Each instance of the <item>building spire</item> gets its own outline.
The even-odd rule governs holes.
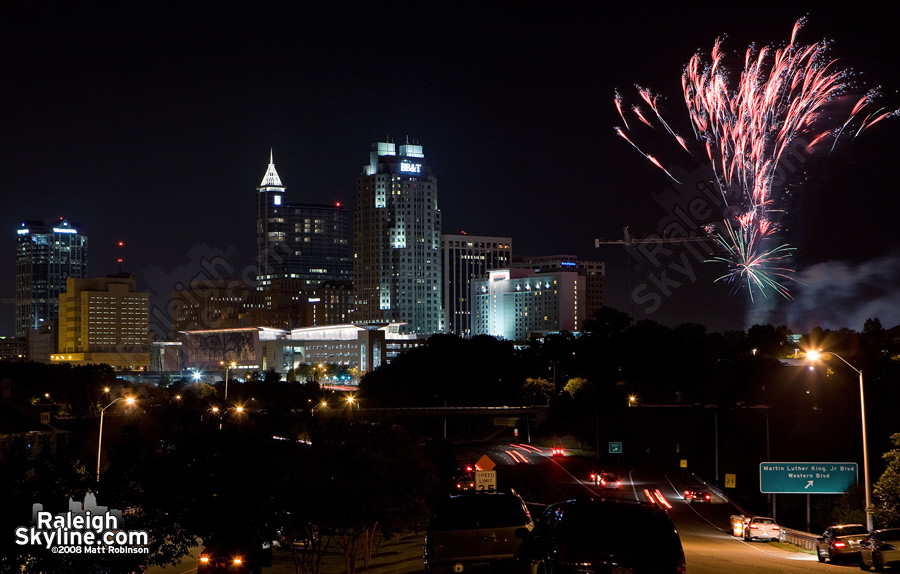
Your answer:
[[[267,170],[259,187],[283,187],[281,180],[275,168],[273,157],[273,151],[270,147],[270,159]]]

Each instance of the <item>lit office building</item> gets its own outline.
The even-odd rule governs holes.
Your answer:
[[[57,353],[51,356],[51,362],[78,364],[108,364],[118,371],[127,370],[146,370],[150,367],[149,344],[149,293],[135,291],[135,277],[130,274],[119,274],[101,278],[68,278],[66,290],[58,297],[60,310]]]
[[[410,144],[400,145],[398,150],[394,143],[380,142],[372,144],[369,160],[357,180],[357,205],[354,217],[354,283],[356,306],[355,323],[403,323],[408,332],[420,335],[427,335],[443,332],[445,328],[442,304],[441,256],[440,251],[441,217],[437,199],[437,181],[425,159],[422,146]]]
[[[537,273],[542,273],[564,271],[574,271],[584,278],[583,291],[581,301],[583,307],[579,316],[581,322],[594,318],[597,311],[604,306],[606,281],[605,270],[605,263],[600,261],[580,261],[575,255],[553,255],[549,256],[528,257],[515,260],[511,266],[518,268],[529,269]]]
[[[87,276],[87,236],[77,230],[79,226],[60,218],[56,220],[31,220],[23,222],[17,230],[16,275],[16,318],[15,337],[24,337],[32,330],[38,330],[56,320],[59,313],[59,294],[65,291],[67,278],[79,278]]]
[[[346,208],[339,203],[331,204],[320,204],[291,202],[287,200],[286,190],[276,170],[270,152],[270,162],[257,192],[258,215],[257,219],[258,275],[259,287],[264,290],[274,279],[300,280],[304,289],[313,288],[325,281],[352,280],[350,215]]]
[[[472,281],[472,335],[489,335],[512,341],[525,341],[531,337],[564,331],[576,332],[581,321],[580,310],[584,279],[575,272],[557,272],[537,273],[523,269],[491,270],[487,278]]]
[[[462,337],[469,337],[471,333],[471,308],[470,297],[472,280],[486,278],[489,270],[509,268],[511,261],[511,238],[480,236],[462,235],[442,235],[443,281],[444,310],[447,323],[447,331]]]

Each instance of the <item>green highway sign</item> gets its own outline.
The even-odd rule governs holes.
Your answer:
[[[760,492],[765,493],[826,494],[842,494],[852,485],[857,483],[858,468],[856,463],[806,463],[764,462],[760,465]]]
[[[608,451],[610,453],[622,453],[623,451],[622,446],[622,442],[609,442]]]

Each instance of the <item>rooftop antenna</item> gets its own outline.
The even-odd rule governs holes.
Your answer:
[[[124,259],[124,242],[119,240],[117,244],[118,250],[118,255],[117,259],[118,273],[121,274],[122,272],[122,266]]]

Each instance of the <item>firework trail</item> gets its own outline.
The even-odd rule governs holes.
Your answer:
[[[797,34],[805,21],[802,17],[794,25],[789,43],[783,48],[767,46],[757,51],[752,46],[745,52],[743,69],[737,82],[730,81],[725,66],[721,39],[716,39],[708,61],[696,53],[688,62],[682,75],[682,90],[694,135],[713,170],[715,183],[725,201],[736,213],[732,219],[725,220],[714,238],[723,253],[711,260],[727,264],[729,270],[717,279],[736,287],[747,286],[752,300],[755,289],[765,295],[769,289],[789,299],[791,295],[782,280],[790,280],[793,270],[782,265],[794,249],[786,245],[769,248],[779,227],[771,214],[782,210],[772,193],[773,179],[778,165],[791,143],[801,136],[808,140],[807,151],[828,138],[834,139],[833,148],[844,133],[851,140],[876,123],[899,113],[882,109],[872,112],[867,111],[877,94],[874,90],[859,99],[839,128],[820,126],[819,117],[824,107],[851,88],[851,72],[839,68],[835,60],[828,58],[826,41],[810,45],[796,44]],[[646,158],[677,182],[655,157],[641,150],[628,135],[631,129],[626,119],[621,95],[617,91],[614,102],[626,128],[616,128],[617,133]],[[673,130],[658,111],[657,97],[645,88],[637,87],[639,96],[653,112],[657,121],[688,152],[687,142]],[[637,105],[630,108],[643,124],[654,126]],[[728,194],[728,190],[738,190],[738,200]]]

